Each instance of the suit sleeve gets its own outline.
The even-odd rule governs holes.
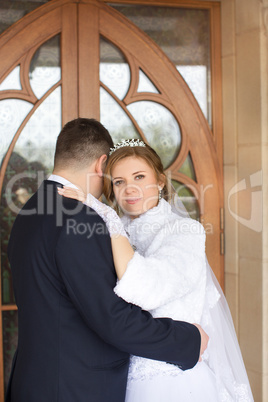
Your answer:
[[[61,230],[55,250],[55,260],[70,298],[90,329],[94,331],[106,342],[121,350],[131,354],[176,364],[184,370],[191,368],[197,363],[199,357],[200,343],[200,334],[197,328],[189,323],[176,321],[167,318],[159,319],[153,319],[149,313],[136,306],[127,303],[116,295],[113,290],[116,284],[116,276],[113,264],[110,239],[105,230],[105,224],[99,216],[86,214],[84,210],[72,218],[72,227],[68,227],[68,220]]]

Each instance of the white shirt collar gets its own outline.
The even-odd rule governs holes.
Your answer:
[[[54,181],[59,183],[65,186],[72,187],[72,188],[76,188],[78,187],[66,179],[61,176],[53,174],[51,174],[48,178],[47,180]]]

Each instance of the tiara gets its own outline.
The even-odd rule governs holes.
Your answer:
[[[125,147],[136,147],[140,146],[142,147],[146,147],[146,145],[142,140],[136,139],[126,139],[128,140],[123,140],[115,145],[113,148],[110,148],[110,152],[109,155],[110,155],[115,151],[120,148]]]

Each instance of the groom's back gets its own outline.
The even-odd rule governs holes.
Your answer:
[[[96,386],[99,380],[105,381],[105,376],[98,366],[101,362],[105,364],[117,360],[128,360],[128,355],[103,342],[88,326],[76,308],[67,290],[58,265],[55,251],[57,243],[67,219],[85,214],[83,205],[74,200],[64,199],[57,195],[57,183],[46,181],[24,207],[15,222],[12,231],[8,250],[12,273],[15,297],[18,306],[19,328],[19,339],[15,365],[11,379],[11,399],[6,399],[18,402],[91,401],[102,401],[109,400],[108,395],[106,400],[104,389]],[[94,215],[86,218],[93,221],[101,219]],[[127,365],[123,369],[125,378],[127,374]],[[90,370],[94,368],[94,375],[90,377]],[[103,235],[104,243],[110,238]],[[109,239],[106,246],[109,255]],[[88,283],[88,292],[92,291]],[[90,260],[87,266],[90,270]],[[90,239],[87,246],[90,248]]]
[[[55,213],[56,197],[47,198],[52,192],[52,188],[46,192],[43,186],[27,203],[17,217],[12,230],[8,250],[12,273],[14,292],[18,307],[19,333],[18,352],[16,364],[16,369],[14,373],[12,399],[16,400],[15,396],[18,389],[22,395],[28,394],[30,398],[34,389],[40,388],[40,392],[42,396],[42,385],[44,377],[57,377],[57,367],[51,365],[47,373],[47,363],[55,356],[56,350],[57,325],[55,312],[51,310],[57,306],[57,293],[60,289],[60,283],[57,278],[57,274],[54,268],[53,259],[53,245],[57,240],[57,236],[60,229],[55,223]],[[52,386],[49,391],[52,397],[56,392],[56,385],[55,381],[50,381]]]

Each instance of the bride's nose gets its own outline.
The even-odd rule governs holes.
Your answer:
[[[125,187],[125,193],[128,194],[135,194],[139,192],[139,188],[136,186],[132,184],[127,184]]]

